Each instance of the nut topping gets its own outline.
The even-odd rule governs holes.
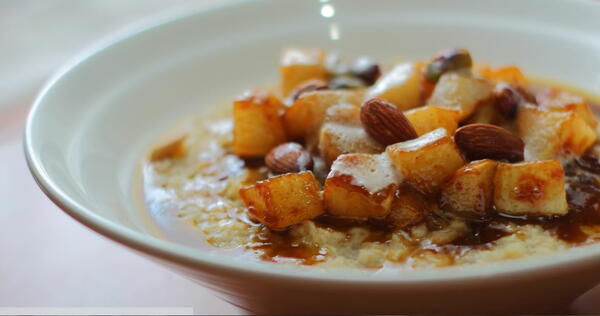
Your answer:
[[[520,87],[501,82],[495,87],[494,94],[494,106],[500,113],[506,117],[511,119],[516,117],[518,107],[523,103],[528,102],[535,102],[535,99],[524,89]]]
[[[275,174],[295,173],[312,169],[313,165],[313,159],[311,154],[307,151],[298,143],[289,142],[280,145],[271,150],[265,158],[265,163],[270,171]]]
[[[443,73],[464,68],[470,68],[472,64],[472,60],[469,52],[465,49],[450,49],[452,50],[443,51],[437,54],[433,59],[426,67],[424,73],[426,80],[435,84]]]
[[[418,135],[410,122],[403,113],[392,104],[377,98],[373,98],[364,103],[361,110],[361,122],[367,134],[383,145],[389,145],[417,138]]]
[[[454,138],[457,145],[466,157],[470,160],[488,159],[501,160],[506,160],[510,162],[518,162],[524,160],[524,143],[520,138],[509,131],[501,127],[489,124],[470,124],[457,129]]]

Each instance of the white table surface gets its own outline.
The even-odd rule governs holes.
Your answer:
[[[32,100],[40,86],[57,67],[79,51],[97,40],[134,24],[143,18],[169,15],[218,4],[218,0],[193,1],[189,0],[64,0],[42,1],[28,0],[14,1],[0,0],[0,315],[6,308],[27,307],[42,312],[53,307],[84,308],[155,307],[188,307],[198,314],[239,314],[239,310],[214,297],[205,289],[139,256],[91,231],[67,216],[48,200],[33,181],[25,164],[21,146],[21,134],[25,117]],[[600,313],[600,286],[578,300],[570,310],[574,313]]]

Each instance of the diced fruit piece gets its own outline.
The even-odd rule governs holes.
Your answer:
[[[359,125],[350,125],[331,122],[324,123],[320,131],[318,148],[321,156],[327,165],[331,165],[336,158],[342,154],[355,153],[368,153],[370,154],[381,153],[385,148],[379,144],[366,134],[365,130]]]
[[[339,155],[350,153],[368,153],[373,154],[382,152],[385,148],[379,144],[366,134],[365,130],[361,127],[360,116],[361,109],[355,106],[354,105],[336,105],[327,109],[323,125],[319,134],[318,144],[320,154],[327,166],[330,166]]]
[[[360,117],[362,125],[366,132],[370,136],[382,145],[388,145],[416,138],[417,134],[411,123],[400,110],[399,110],[392,104],[381,99],[375,98],[366,101],[362,107]]]
[[[394,104],[398,109],[402,111],[417,107],[421,102],[422,84],[423,77],[421,64],[413,63],[398,64],[390,71],[377,80],[373,86],[367,92],[366,99],[378,98]]]
[[[454,173],[459,168],[465,164],[465,162],[453,140],[448,135],[445,129],[440,128],[425,134],[416,139],[391,145],[386,148],[386,151],[396,168],[401,171],[407,181],[415,187],[424,193],[429,194],[438,192],[440,185]]]
[[[489,103],[481,106],[464,122],[467,124],[473,124],[480,123],[485,124],[502,125],[506,125],[505,122],[506,121],[503,116],[496,108],[493,103]]]
[[[187,150],[186,140],[188,136],[187,134],[179,137],[153,150],[150,156],[150,161],[154,162],[159,161],[166,159],[172,159],[179,158],[185,155]]]
[[[563,215],[568,212],[568,208],[565,189],[564,172],[561,163],[555,160],[549,161],[539,161],[514,164],[499,163],[494,178],[494,201],[496,209],[500,212],[512,215],[527,215],[540,216]]]
[[[328,72],[324,64],[325,55],[324,51],[317,49],[288,49],[284,51],[281,59],[280,70],[282,91],[285,96],[289,95],[292,90],[298,86],[298,85],[311,79],[320,79],[326,81],[328,78]]]
[[[563,153],[572,153],[576,155],[582,155],[595,141],[597,136],[595,130],[591,128],[579,114],[578,112],[560,111],[545,109],[531,105],[527,105],[520,108],[517,118],[517,125],[519,133],[525,143],[525,160],[546,160],[553,159]]]
[[[482,105],[491,98],[493,90],[493,85],[486,79],[474,77],[470,72],[449,72],[442,75],[435,87],[432,94],[427,103],[429,105],[433,105],[452,108],[461,111],[461,120],[471,115],[476,110],[478,106]]]
[[[457,127],[460,114],[459,110],[449,108],[429,105],[404,112],[405,115],[412,125],[419,136],[429,132],[438,128],[445,128],[449,135],[453,135]]]
[[[284,122],[288,135],[293,139],[298,140],[302,140],[309,136],[318,132],[328,108],[334,105],[345,104],[352,105],[358,107],[361,105],[365,91],[359,90],[320,90],[301,94],[291,107],[288,108],[284,116]]]
[[[436,83],[442,74],[448,71],[456,70],[465,68],[468,69],[472,66],[472,60],[469,52],[465,49],[451,49],[449,50],[443,51],[437,54],[429,64],[425,67],[425,77],[429,82]]]
[[[400,187],[396,192],[396,196],[392,204],[391,210],[385,220],[387,224],[395,228],[400,229],[421,222],[425,217],[428,214],[432,211],[434,207],[433,203],[422,194],[410,186],[405,184]]]
[[[320,189],[320,185],[317,180],[310,171],[298,173],[291,173],[273,177],[263,181],[258,182],[252,186],[240,189],[240,195],[251,216],[266,226],[272,229],[283,229],[287,227],[318,216],[324,213]]]
[[[551,110],[575,112],[592,128],[596,129],[598,123],[592,110],[582,97],[573,94],[562,90],[551,88],[549,88],[542,91],[536,95],[536,99],[539,106],[543,108],[547,108]]]
[[[339,156],[332,166],[329,174],[325,182],[324,199],[325,208],[329,214],[343,217],[365,219],[370,217],[379,218],[386,216],[390,211],[399,180],[386,154],[375,155],[363,154],[347,154]]]
[[[504,82],[518,85],[523,86],[527,84],[526,78],[522,72],[519,67],[513,66],[507,66],[494,69],[487,67],[479,67],[478,72],[482,77],[498,82]]]
[[[313,159],[311,154],[307,151],[298,143],[289,142],[279,145],[269,152],[265,158],[265,163],[271,173],[276,174],[292,173],[304,171],[312,169],[313,165]]]
[[[361,112],[361,108],[354,105],[346,104],[338,104],[340,105],[335,105],[328,108],[325,115],[324,122],[330,122],[348,125],[361,126],[361,121],[360,116]]]
[[[470,163],[457,170],[447,183],[443,185],[442,189],[441,204],[443,209],[450,212],[469,219],[472,218],[478,219],[487,217],[493,210],[493,202],[494,178],[497,162],[492,160],[478,160]]]
[[[286,135],[281,117],[284,107],[278,98],[271,94],[262,93],[253,91],[247,92],[235,101],[233,115],[234,123],[233,138],[233,150],[237,155],[245,157],[257,157],[266,155],[270,150],[279,144],[286,141]]]

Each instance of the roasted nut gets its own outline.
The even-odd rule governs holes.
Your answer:
[[[326,81],[319,79],[313,79],[305,82],[301,84],[294,89],[291,94],[292,96],[292,100],[295,101],[301,94],[312,91],[320,90],[324,90],[328,89],[328,85]]]
[[[433,83],[437,82],[441,75],[447,71],[456,70],[463,68],[470,68],[472,64],[470,53],[465,49],[452,49],[438,53],[434,58],[427,66],[424,73],[425,77],[428,81]]]
[[[338,76],[333,78],[329,83],[329,87],[332,89],[350,89],[361,88],[365,86],[365,83],[360,79],[356,77],[345,75],[341,75],[343,76]]]
[[[512,118],[516,117],[517,109],[520,104],[524,102],[524,98],[510,85],[505,83],[500,83],[495,87],[494,94],[494,106],[500,113],[506,117]]]
[[[518,162],[524,160],[524,143],[520,138],[509,131],[501,127],[489,124],[470,124],[457,129],[454,138],[457,145],[466,157],[470,160],[488,159],[501,160],[506,160],[510,162]]]
[[[493,105],[500,113],[506,117],[511,119],[516,117],[518,107],[525,102],[535,102],[535,98],[524,89],[520,87],[502,82],[495,86],[494,93],[494,100]]]
[[[584,154],[575,160],[578,166],[587,171],[600,175],[600,145],[595,145],[587,150]]]
[[[279,145],[270,151],[265,158],[265,163],[271,172],[275,174],[295,173],[312,169],[313,163],[312,155],[297,143],[290,142]]]
[[[398,110],[395,106],[381,99],[373,98],[364,103],[361,110],[361,122],[367,134],[383,145],[388,145],[417,138],[417,134],[411,123],[402,112]]]
[[[355,61],[351,68],[351,73],[356,77],[361,79],[365,84],[370,85],[374,84],[376,80],[380,77],[381,73],[380,68],[377,63],[370,58],[366,57],[358,57]]]

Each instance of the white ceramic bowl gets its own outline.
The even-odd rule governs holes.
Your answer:
[[[277,59],[282,46],[323,47],[353,54],[371,55],[385,61],[397,57],[421,59],[443,48],[461,46],[470,49],[475,59],[499,64],[516,63],[529,73],[563,80],[596,93],[600,92],[600,3],[592,1],[491,1],[471,0],[437,1],[430,0],[392,1],[292,1],[273,0],[240,3],[167,21],[106,43],[68,65],[49,82],[36,101],[27,122],[25,150],[32,173],[46,194],[67,213],[88,227],[150,258],[161,262],[214,290],[219,296],[234,304],[256,312],[336,313],[453,313],[558,312],[573,299],[600,281],[600,246],[578,248],[541,258],[531,258],[478,266],[455,267],[429,270],[368,272],[354,271],[327,271],[249,262],[244,259],[192,248],[154,237],[145,224],[134,198],[135,171],[143,154],[154,140],[181,118],[226,101],[246,88],[277,80]]]

